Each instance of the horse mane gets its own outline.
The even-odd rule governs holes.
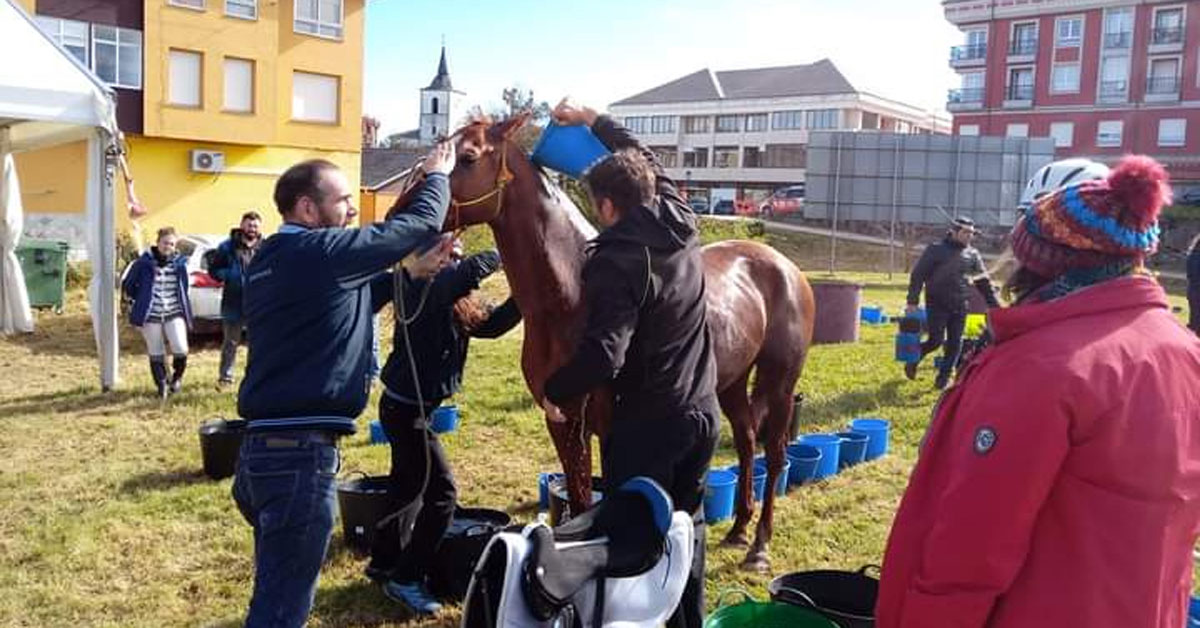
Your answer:
[[[558,184],[557,185],[546,170],[537,164],[530,161],[533,168],[538,175],[541,190],[555,200],[555,204],[562,209],[567,216],[569,221],[581,234],[587,240],[591,240],[598,235],[598,231],[584,215],[580,209]]]

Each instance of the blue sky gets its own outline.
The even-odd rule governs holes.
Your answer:
[[[418,89],[427,85],[435,73],[441,41],[445,37],[452,80],[469,104],[497,103],[502,89],[513,84],[532,89],[539,99],[555,103],[563,94],[602,109],[612,102],[706,67],[719,70],[799,64],[830,58],[857,88],[930,109],[943,110],[947,89],[956,86],[956,75],[947,65],[948,48],[960,42],[961,34],[943,19],[940,0],[584,0],[550,3],[527,0],[371,0],[367,3],[365,113],[380,118],[385,134],[417,127]]]

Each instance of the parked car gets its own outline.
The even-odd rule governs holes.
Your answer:
[[[226,236],[208,235],[182,235],[178,238],[177,247],[179,254],[187,257],[187,266],[189,278],[189,299],[193,315],[193,333],[198,334],[218,333],[221,328],[221,302],[223,285],[208,274],[208,253],[213,250],[224,240]],[[132,262],[122,270],[120,281],[123,282],[132,266]]]
[[[1180,205],[1193,206],[1200,206],[1200,188],[1193,188],[1183,192],[1176,200],[1175,202]]]
[[[714,215],[735,215],[735,202],[731,199],[720,199],[712,207],[711,213]]]
[[[697,214],[701,214],[708,213],[709,206],[707,199],[700,197],[693,198],[689,198],[687,202],[692,211]]]
[[[764,216],[785,215],[799,212],[803,207],[805,195],[805,185],[794,185],[777,190],[761,205],[760,210]]]

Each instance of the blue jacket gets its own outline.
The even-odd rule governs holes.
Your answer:
[[[434,405],[456,393],[460,387],[470,338],[455,320],[453,306],[459,299],[468,295],[479,286],[480,282],[500,268],[500,256],[494,251],[487,251],[469,257],[457,264],[443,270],[431,280],[413,279],[405,273],[398,287],[404,294],[395,294],[396,300],[403,299],[403,313],[412,320],[407,329],[421,387],[421,400],[428,405]],[[393,348],[381,372],[380,378],[389,393],[398,400],[415,405],[417,399],[415,383],[402,330],[398,322],[393,337]],[[490,312],[489,317],[469,336],[495,339],[517,325],[522,318],[512,298]]]
[[[391,277],[383,272],[440,232],[451,195],[446,175],[431,174],[405,210],[387,221],[358,229],[310,229],[289,223],[265,241],[249,266],[243,303],[249,349],[245,376],[239,391],[238,408],[252,430],[277,429],[327,429],[347,433],[354,432],[354,419],[365,408],[370,384],[374,311],[390,298]]]
[[[225,322],[238,323],[242,318],[243,308],[242,304],[245,281],[245,273],[237,249],[240,245],[240,229],[231,230],[230,238],[222,242],[214,251],[208,265],[208,274],[223,284],[221,307],[221,317]],[[261,247],[261,238],[255,245],[254,251]]]
[[[153,294],[155,271],[157,264],[156,256],[157,248],[153,247],[134,261],[122,283],[122,292],[134,302],[130,312],[130,323],[138,328],[144,325],[148,316]],[[192,315],[189,297],[189,281],[186,256],[177,255],[170,262],[175,268],[180,300],[186,323],[190,329],[192,325]]]

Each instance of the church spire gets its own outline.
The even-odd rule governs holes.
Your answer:
[[[426,89],[431,90],[443,90],[448,91],[452,90],[452,85],[448,69],[448,65],[446,59],[446,52],[444,42],[441,49],[441,54],[437,74],[431,83]]]

